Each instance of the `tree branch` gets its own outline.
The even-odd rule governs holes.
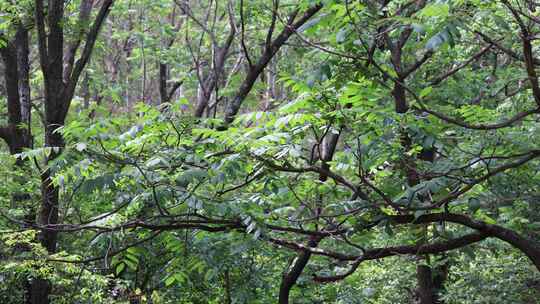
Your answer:
[[[64,101],[61,116],[65,117],[69,108],[79,78],[84,68],[89,60],[100,30],[112,7],[114,0],[104,0],[102,5],[92,25],[91,29],[86,36],[85,46],[79,59],[76,63],[67,85],[66,91],[64,95]]]
[[[285,27],[275,39],[271,43],[270,47],[265,47],[263,53],[255,65],[251,66],[245,78],[228,107],[225,114],[225,123],[228,124],[232,122],[239,111],[242,104],[254,85],[260,74],[265,68],[273,57],[279,50],[293,33],[310,19],[322,8],[322,4],[316,4],[306,10],[302,16],[295,22],[296,10],[289,18],[289,20]]]

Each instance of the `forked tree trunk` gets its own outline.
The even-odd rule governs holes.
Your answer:
[[[298,279],[302,273],[308,262],[311,256],[311,251],[301,251],[298,255],[293,261],[290,270],[286,271],[283,275],[279,291],[279,295],[278,304],[289,304],[289,298],[290,292],[292,288],[296,283]],[[318,244],[318,240],[314,239],[310,239],[308,242],[308,247],[316,247]]]
[[[41,69],[44,77],[44,103],[45,147],[54,149],[47,158],[45,162],[46,169],[41,173],[41,192],[42,196],[41,207],[38,217],[38,224],[42,226],[58,224],[59,204],[59,191],[52,181],[51,171],[48,167],[49,163],[58,157],[64,145],[62,134],[55,131],[63,125],[80,76],[89,60],[96,40],[102,25],[107,17],[114,0],[104,0],[89,31],[86,35],[86,40],[79,59],[75,62],[75,57],[81,41],[80,37],[68,46],[68,52],[64,54],[65,45],[64,40],[64,24],[63,26],[65,4],[65,0],[48,0],[46,7],[43,0],[35,0],[35,26],[37,30],[37,36]],[[32,304],[49,304],[49,294],[52,289],[50,282],[39,279],[32,281],[30,288],[31,293],[30,300]],[[51,253],[56,252],[58,232],[47,228],[41,230],[39,237],[41,244]],[[79,20],[81,25],[88,21],[93,3],[93,0],[85,0],[80,3]]]

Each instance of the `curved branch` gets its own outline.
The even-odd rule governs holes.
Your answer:
[[[472,233],[461,237],[442,242],[434,243],[430,244],[410,245],[399,246],[367,250],[364,255],[357,257],[349,270],[345,273],[334,276],[314,276],[313,280],[317,282],[324,283],[334,282],[345,279],[348,276],[354,273],[358,267],[363,261],[379,259],[399,255],[408,254],[412,255],[435,254],[455,250],[486,239],[489,235],[482,233]]]
[[[446,122],[454,124],[468,129],[479,130],[491,130],[503,128],[508,127],[517,122],[522,120],[528,116],[533,114],[540,113],[540,109],[538,108],[521,112],[510,118],[504,121],[498,123],[490,124],[479,124],[477,125],[469,124],[459,120],[431,110],[426,107],[422,106],[423,107],[415,107],[416,109],[430,114]]]
[[[345,187],[350,189],[362,199],[368,201],[369,201],[369,196],[342,176],[335,173],[331,170],[316,166],[312,166],[297,168],[298,167],[284,166],[278,165],[271,161],[264,159],[261,157],[255,156],[256,159],[262,162],[266,165],[272,169],[284,172],[304,173],[308,172],[312,172],[332,178],[337,184],[341,184]]]
[[[527,153],[529,154],[516,161],[502,165],[490,171],[486,174],[480,177],[473,180],[465,186],[460,189],[456,191],[451,192],[450,194],[426,208],[427,209],[431,209],[434,207],[440,207],[445,205],[461,195],[471,190],[472,188],[480,183],[485,181],[492,177],[509,169],[515,168],[519,167],[540,156],[540,150],[534,150]]]
[[[461,214],[443,213],[433,213],[429,214],[423,215],[415,219],[414,215],[402,215],[390,216],[392,222],[400,224],[411,223],[415,224],[424,223],[429,223],[443,221],[460,224],[476,230],[489,236],[497,238],[506,242],[523,252],[534,264],[540,272],[540,244],[533,240],[520,235],[517,233],[511,230],[498,225],[492,224],[477,220]]]
[[[490,44],[482,49],[477,53],[462,63],[457,65],[457,66],[443,74],[432,80],[430,83],[431,87],[439,84],[446,79],[459,71],[470,64],[470,63],[484,55],[484,54],[492,48],[493,44],[491,42]]]

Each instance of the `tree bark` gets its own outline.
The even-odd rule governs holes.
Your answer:
[[[429,265],[417,265],[417,282],[418,286],[417,288],[419,299],[419,304],[434,304],[433,284],[432,277],[432,271]]]
[[[476,230],[489,236],[497,238],[506,242],[523,252],[531,261],[540,272],[540,243],[532,239],[522,236],[516,232],[498,225],[490,224],[482,221],[476,220],[464,215],[449,213],[430,213],[416,218],[412,215],[398,215],[389,217],[394,223],[415,223],[413,224],[440,222],[441,221],[450,222],[460,224]]]
[[[26,126],[26,133],[25,146],[29,148],[31,140],[31,94],[29,78],[30,63],[29,60],[29,34],[24,25],[20,25],[16,33],[15,42],[17,50],[18,81],[19,85],[19,94],[21,109],[21,120]]]
[[[81,86],[81,94],[83,98],[83,109],[87,110],[89,108],[90,102],[90,95],[89,78],[88,73],[85,73],[85,75],[82,81]]]
[[[46,280],[40,279],[35,279],[31,282],[30,289],[30,295],[26,302],[28,304],[49,304],[50,302],[48,297],[51,291],[50,283]]]
[[[444,288],[444,284],[448,277],[450,265],[448,261],[445,262],[445,263],[434,268],[433,271],[432,275],[433,287],[435,292],[434,297],[435,303],[439,304],[443,304],[444,303],[441,299],[440,295],[444,292],[445,286]]]
[[[0,127],[0,138],[4,139],[8,146],[10,154],[16,154],[21,152],[26,145],[26,141],[25,130],[20,128],[19,124],[22,122],[21,111],[21,105],[19,91],[19,75],[17,49],[16,40],[8,42],[8,45],[0,49],[0,55],[4,63],[4,76],[6,87],[8,115],[8,120],[7,125]]]
[[[226,269],[224,275],[224,280],[225,296],[224,303],[227,304],[232,304],[231,288],[231,284],[230,273],[229,269]]]
[[[35,20],[38,36],[38,43],[40,63],[44,78],[44,101],[45,147],[53,149],[45,161],[45,166],[60,155],[64,146],[64,140],[61,133],[55,131],[63,126],[80,76],[90,57],[96,40],[102,25],[110,10],[114,0],[104,0],[92,26],[86,35],[85,44],[79,59],[74,61],[80,42],[80,38],[71,44],[65,58],[64,53],[64,0],[49,0],[45,17],[44,0],[35,0]],[[46,168],[41,175],[41,206],[38,218],[38,224],[43,226],[58,224],[59,204],[59,190],[52,182],[51,168]],[[30,297],[32,304],[50,303],[48,297],[51,290],[50,282],[39,279],[32,281]],[[50,253],[55,253],[57,246],[57,231],[42,228],[39,238],[40,242]],[[93,1],[85,0],[81,3],[80,22],[86,22],[90,13]],[[47,28],[45,24],[45,18],[47,18]],[[45,28],[49,29],[48,34]]]
[[[167,86],[168,72],[168,68],[166,64],[160,62],[159,65],[159,86],[160,100],[161,104],[169,102]]]
[[[289,271],[284,273],[280,286],[278,304],[289,304],[289,297],[292,287],[296,284],[297,280],[300,276],[308,262],[311,256],[311,252],[304,250],[299,253],[297,257],[293,261],[292,266]],[[307,242],[309,247],[316,247],[319,241],[320,240],[315,239],[311,239]]]

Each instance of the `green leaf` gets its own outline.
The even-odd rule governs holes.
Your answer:
[[[421,90],[421,92],[419,94],[419,98],[421,98],[421,99],[427,96],[432,92],[433,88],[430,86],[427,87]]]
[[[469,198],[468,203],[469,212],[472,214],[473,214],[478,210],[480,209],[481,205],[481,203],[479,199],[477,198]]]
[[[123,263],[120,263],[116,266],[115,271],[116,275],[118,275],[125,269],[126,265],[126,264],[122,262]]]
[[[422,16],[429,17],[442,17],[440,18],[447,17],[449,14],[449,5],[445,3],[439,3],[434,3],[427,5],[421,10],[419,14]]]
[[[176,280],[175,276],[172,275],[168,277],[165,281],[165,285],[168,287],[172,285]]]

